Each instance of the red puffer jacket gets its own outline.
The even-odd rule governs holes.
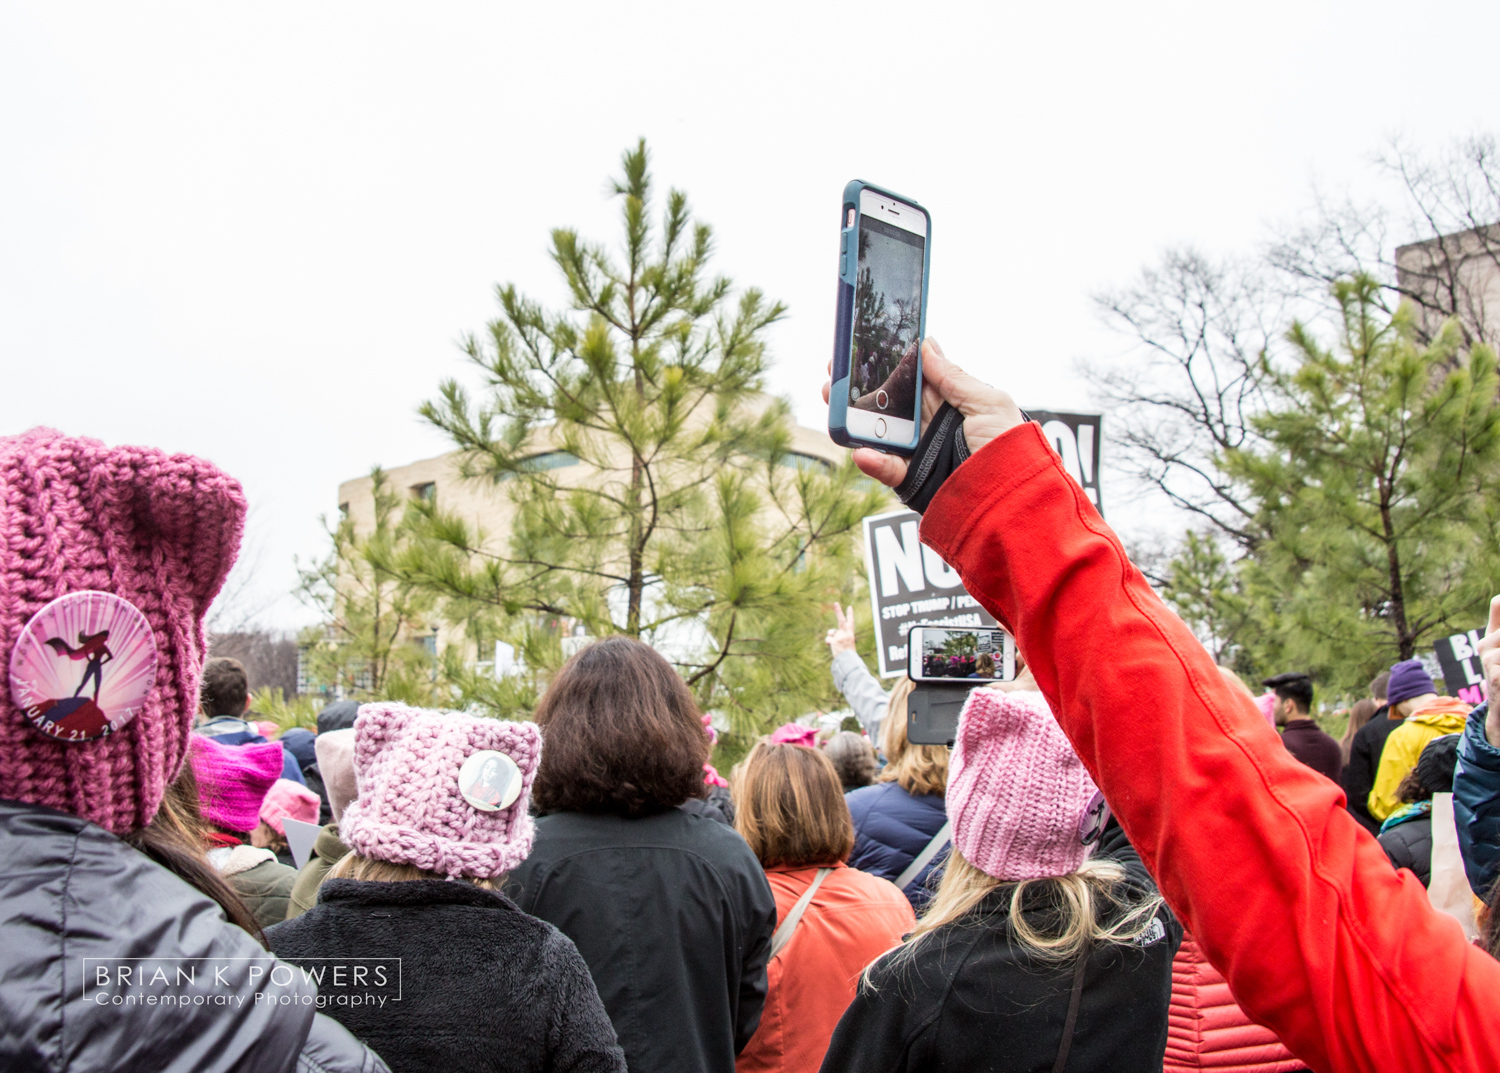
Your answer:
[[[1456,920],[1435,911],[1416,876],[1394,871],[1376,840],[1351,817],[1340,788],[1291,757],[1249,699],[1227,686],[1203,646],[1157,597],[1032,423],[1006,432],[962,465],[931,501],[921,528],[923,540],[958,570],[969,592],[1012,630],[1051,708],[1177,915],[1224,974],[1246,1014],[1272,1029],[1294,1055],[1320,1073],[1500,1070],[1500,964],[1467,942]]]
[[[1222,975],[1208,962],[1190,936],[1186,934],[1174,960],[1168,1039],[1164,1063],[1164,1073],[1193,1070],[1213,1070],[1225,1073],[1291,1073],[1305,1069],[1304,1064],[1293,1057],[1270,1030],[1251,1022],[1235,1000]]]

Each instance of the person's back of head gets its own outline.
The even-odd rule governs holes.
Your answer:
[[[1377,707],[1385,705],[1387,701],[1388,688],[1392,673],[1388,670],[1381,672],[1372,679],[1368,687],[1370,696],[1376,703]]]
[[[542,736],[537,725],[384,704],[365,704],[355,729],[354,768],[359,794],[343,808],[338,835],[351,851],[328,872],[329,879],[344,878],[374,882],[463,879],[488,888],[528,857],[536,831],[528,809],[538,770]]]
[[[1398,662],[1392,666],[1387,687],[1387,701],[1392,711],[1405,719],[1417,708],[1436,696],[1435,684],[1420,661],[1415,659]]]
[[[870,785],[873,781],[877,766],[874,748],[862,734],[844,729],[833,736],[823,747],[823,751],[832,763],[844,790],[853,789]]]
[[[247,673],[240,661],[230,658],[222,657],[209,660],[205,665],[200,687],[200,702],[204,715],[210,718],[221,716],[243,717],[248,705],[249,694]]]
[[[735,771],[732,785],[736,808],[735,827],[765,868],[830,866],[846,860],[854,845],[854,827],[833,762],[818,749],[796,744],[777,744],[765,739],[754,746]]]
[[[912,680],[903,675],[892,690],[886,716],[881,727],[881,749],[886,759],[886,766],[877,777],[878,782],[895,782],[912,795],[941,794],[945,792],[948,775],[949,751],[945,745],[912,745],[907,736],[907,702],[913,686]]]
[[[937,891],[903,950],[908,957],[918,940],[964,918],[993,891],[1009,886],[1008,918],[1011,936],[1036,956],[1051,960],[1072,958],[1090,943],[1129,943],[1145,932],[1162,901],[1158,895],[1128,902],[1119,891],[1125,869],[1113,860],[1094,860],[1091,855],[1108,816],[1101,796],[1039,692],[980,689],[971,693],[960,717],[947,791],[947,812],[952,825],[953,847]],[[1045,903],[1050,926],[1038,928],[1025,909]]]
[[[1452,793],[1461,734],[1442,735],[1428,742],[1421,752],[1417,765],[1404,778],[1397,791],[1397,796],[1401,801],[1411,803],[1431,799],[1436,793]]]
[[[1369,721],[1378,709],[1377,701],[1370,698],[1361,698],[1351,707],[1348,723],[1344,734],[1340,740],[1340,747],[1344,763],[1348,764],[1354,737]]]
[[[1305,716],[1311,712],[1314,691],[1311,676],[1305,672],[1286,672],[1263,680],[1261,685],[1273,691],[1280,702],[1290,702],[1293,710],[1299,715]],[[1282,714],[1290,714],[1283,707]]]
[[[352,729],[356,720],[360,704],[354,700],[340,700],[327,705],[317,715],[317,734],[323,734],[341,730]]]
[[[569,811],[614,813],[629,818],[659,813],[706,794],[703,765],[708,761],[710,745],[697,704],[683,680],[663,657],[643,642],[624,637],[612,637],[592,644],[571,657],[556,674],[533,714],[546,742],[532,797],[541,812]]]

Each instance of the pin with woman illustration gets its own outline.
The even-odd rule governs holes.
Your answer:
[[[139,608],[113,593],[86,591],[69,594],[49,602],[31,618],[18,639],[9,665],[12,698],[38,730],[68,743],[88,741],[112,732],[129,722],[144,704],[154,684],[157,654],[153,631]]]

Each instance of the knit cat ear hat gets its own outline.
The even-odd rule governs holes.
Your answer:
[[[1004,692],[982,688],[972,691],[961,713],[946,789],[946,812],[953,826],[953,843],[968,861],[994,878],[1011,881],[1067,875],[1079,869],[1089,853],[1082,826],[1098,791],[1038,691]]]
[[[0,672],[15,669],[23,633],[35,614],[58,597],[90,590],[119,597],[140,611],[140,643],[155,642],[154,674],[142,673],[135,715],[108,734],[67,741],[40,731],[17,699],[16,674],[0,693],[0,797],[45,806],[94,821],[117,835],[138,829],[154,818],[167,786],[180,771],[197,704],[199,677],[205,653],[204,617],[237,555],[247,506],[239,484],[203,459],[140,447],[108,447],[97,440],[69,437],[51,429],[0,439]],[[122,668],[105,663],[100,670],[106,683]],[[59,671],[77,677],[84,663],[69,662]]]
[[[396,703],[362,705],[355,726],[354,767],[359,789],[357,797],[345,806],[339,825],[340,840],[366,858],[414,866],[447,876],[491,879],[511,871],[530,855],[535,827],[529,813],[529,796],[541,755],[541,733],[536,725],[412,708]]]

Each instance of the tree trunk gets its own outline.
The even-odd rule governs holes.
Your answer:
[[[1383,489],[1380,509],[1387,556],[1390,587],[1391,617],[1396,636],[1400,661],[1413,658],[1415,645],[1409,633],[1404,604],[1404,590],[1399,551],[1390,512],[1389,498]]]

